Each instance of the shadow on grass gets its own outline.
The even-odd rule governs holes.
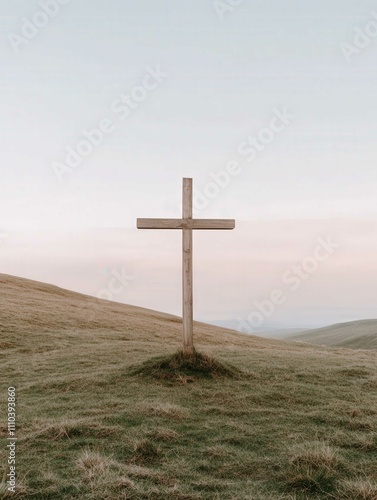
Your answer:
[[[173,384],[185,384],[194,382],[199,379],[216,379],[224,377],[241,379],[247,375],[237,368],[219,361],[212,357],[195,351],[192,355],[184,355],[182,351],[178,351],[173,355],[155,358],[146,361],[139,367],[134,368],[130,373],[132,375],[142,375],[158,381],[164,381]]]

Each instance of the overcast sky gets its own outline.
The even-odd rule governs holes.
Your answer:
[[[285,297],[263,321],[279,326],[314,326],[361,318],[377,317],[376,292],[377,211],[376,202],[377,7],[375,1],[333,0],[275,2],[271,0],[193,0],[189,2],[140,0],[136,2],[88,0],[2,0],[0,7],[1,32],[0,159],[0,272],[45,281],[96,296],[180,314],[181,235],[177,232],[135,230],[136,217],[180,217],[182,177],[194,177],[196,217],[236,218],[237,230],[195,235],[195,319],[246,321],[277,288]],[[313,263],[319,239],[333,238],[334,248],[321,262]],[[294,267],[306,261],[307,272],[296,290],[287,277]]]

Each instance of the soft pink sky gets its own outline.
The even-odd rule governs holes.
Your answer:
[[[255,221],[240,221],[233,232],[196,232],[194,250],[195,276],[195,318],[203,320],[235,320],[247,317],[255,308],[254,302],[268,298],[272,290],[280,288],[286,296],[286,302],[278,306],[267,322],[283,326],[312,326],[362,318],[377,317],[376,297],[377,293],[377,219],[354,219]],[[82,229],[77,231],[5,233],[1,247],[1,272],[51,283],[87,294],[181,315],[181,231],[139,231],[135,229]],[[312,255],[319,237],[328,238],[339,246],[327,260],[319,263],[317,270],[294,291],[282,279],[283,274]],[[125,284],[115,278],[124,275]]]

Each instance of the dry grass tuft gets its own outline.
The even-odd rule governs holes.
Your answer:
[[[120,489],[132,490],[136,490],[137,489],[135,484],[132,480],[127,477],[123,476],[117,481],[117,487]]]
[[[154,440],[157,441],[175,441],[180,438],[178,437],[181,436],[177,432],[170,429],[160,428],[149,433],[149,437]]]
[[[291,456],[290,463],[293,465],[303,465],[313,467],[325,467],[330,470],[336,468],[339,463],[339,458],[336,452],[328,445],[322,442],[311,442],[294,446],[291,451]]]
[[[337,470],[341,462],[337,454],[331,447],[324,443],[320,442],[310,442],[292,447],[290,454],[288,467],[283,474],[282,479],[289,489],[295,490],[299,490],[306,493],[316,494],[331,493],[335,488],[338,475]]]
[[[46,437],[53,440],[70,439],[83,436],[88,437],[107,437],[119,432],[119,427],[105,426],[98,422],[87,419],[58,419],[54,420],[39,420],[32,426],[38,429],[35,433],[32,432],[25,437]]]
[[[140,465],[149,464],[155,462],[160,458],[161,454],[159,449],[150,439],[144,439],[135,444],[134,453],[131,459],[131,463],[136,463],[134,464]]]
[[[78,470],[82,472],[85,478],[90,481],[99,477],[107,474],[110,467],[116,464],[114,460],[109,457],[103,455],[98,452],[89,450],[84,450],[80,455],[76,461],[76,466]]]
[[[377,483],[373,483],[367,480],[343,480],[338,489],[338,493],[343,500],[377,500]]]

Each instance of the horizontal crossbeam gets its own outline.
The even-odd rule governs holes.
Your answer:
[[[149,218],[147,219],[137,219],[137,229],[182,229],[205,230],[231,230],[235,228],[235,219],[161,219]]]

